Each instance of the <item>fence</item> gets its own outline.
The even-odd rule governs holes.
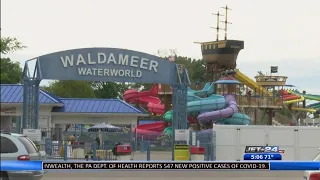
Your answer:
[[[92,160],[116,160],[116,157],[112,151],[115,146],[115,144],[120,142],[130,144],[132,147],[132,133],[128,131],[110,131],[106,132],[96,131],[91,131],[89,132],[85,129],[71,129],[67,130],[60,128],[52,128],[51,130],[43,133],[47,138],[40,143],[40,150],[44,151],[48,154],[48,158],[59,160],[73,159]]]
[[[52,136],[45,139],[40,145],[40,150],[45,151],[50,159],[63,160],[81,159],[82,160],[116,160],[117,158],[112,151],[116,143],[120,142],[131,145],[132,149],[132,159],[139,160],[171,160],[172,147],[174,143],[170,137],[166,135],[159,136],[157,135],[144,135],[129,131],[107,131],[109,132],[91,131],[92,132],[77,130],[79,131],[64,131],[64,129],[53,129],[47,134],[52,134]],[[201,146],[205,148],[205,160],[215,160],[215,135],[213,131],[209,130],[205,130],[205,133],[192,131],[190,133],[190,141],[188,142],[190,146]],[[59,131],[59,135],[55,134]]]
[[[171,139],[163,139],[160,143],[158,139],[158,141],[145,140],[139,141],[140,147],[139,145],[140,151],[140,153],[145,153],[145,159],[148,160],[171,160],[172,154],[172,147],[174,143]],[[188,143],[190,147],[191,146],[200,146],[205,148],[204,160],[207,161],[212,161],[216,160],[215,151],[216,148],[215,144],[216,140],[215,131],[214,133],[211,129],[209,130],[205,130],[201,132],[191,131],[190,132],[190,141],[188,142],[181,142],[181,143],[185,144]]]
[[[112,161],[117,160],[117,155],[116,157],[113,147],[112,149],[98,148],[97,144],[96,142],[90,143],[86,142],[68,141],[53,141],[47,138],[45,146],[45,150],[47,155],[47,159],[62,160],[64,161],[69,160],[97,160]]]
[[[216,154],[215,156],[216,148],[216,136],[215,132],[210,129],[209,130],[205,130],[202,132],[196,132],[194,131],[190,133],[191,138],[190,136],[191,142],[190,140],[191,145],[198,145],[205,148],[205,161],[212,161],[216,160]],[[195,141],[197,142],[194,142]]]

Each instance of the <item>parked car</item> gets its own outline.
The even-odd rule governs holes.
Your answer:
[[[304,180],[320,180],[320,170],[318,171],[305,171],[304,174]],[[317,156],[315,157],[313,161],[320,161],[320,149],[319,147],[319,152]]]
[[[11,133],[7,133],[1,132],[1,160],[25,161],[32,160],[42,160],[45,155],[39,151],[34,143],[27,137],[23,135],[19,134]],[[43,176],[44,172],[42,171],[1,171],[0,174],[0,180],[40,180]]]

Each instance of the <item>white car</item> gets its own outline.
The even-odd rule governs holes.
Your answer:
[[[318,171],[305,171],[304,176],[304,180],[320,180],[320,170]],[[316,157],[315,157],[313,161],[320,161],[320,152],[319,153]],[[319,150],[320,151],[320,147]]]
[[[20,134],[10,133],[5,133],[1,132],[1,160],[25,161],[32,160],[41,160],[44,158],[45,154],[41,153],[30,139],[25,136]],[[1,171],[0,174],[0,180],[40,180],[43,176],[44,172],[42,171]]]

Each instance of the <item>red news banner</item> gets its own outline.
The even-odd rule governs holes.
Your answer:
[[[234,170],[269,170],[271,165],[267,162],[185,162],[187,163],[179,162],[43,162],[43,170],[104,170],[108,169],[111,170]]]

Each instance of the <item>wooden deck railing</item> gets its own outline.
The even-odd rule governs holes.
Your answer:
[[[283,97],[279,97],[259,96],[250,96],[250,97],[245,95],[239,96],[241,95],[237,95],[236,98],[237,101],[239,106],[246,106],[251,107],[249,106],[256,107],[267,107],[274,108],[281,107],[283,103],[282,98]]]

